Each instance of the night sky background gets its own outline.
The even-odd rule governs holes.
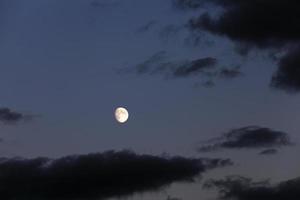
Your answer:
[[[214,199],[219,200],[300,200],[300,159],[299,155],[300,127],[300,2],[295,0],[27,0],[0,0],[0,199],[31,200],[51,199],[58,200],[72,199],[184,200]],[[128,122],[119,125],[114,118],[114,110],[120,106],[127,107],[130,116]]]

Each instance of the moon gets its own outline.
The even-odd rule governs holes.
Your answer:
[[[128,111],[124,108],[122,107],[118,107],[115,111],[115,116],[116,120],[120,123],[125,123],[128,119],[129,115]]]

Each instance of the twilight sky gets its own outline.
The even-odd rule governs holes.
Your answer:
[[[91,184],[90,189],[97,186],[108,187],[99,197],[115,199],[117,195],[128,199],[163,200],[175,197],[186,200],[207,199],[221,199],[255,200],[260,196],[248,198],[240,191],[233,191],[232,181],[249,190],[259,187],[254,182],[270,179],[270,185],[262,185],[269,195],[275,189],[281,198],[289,200],[299,199],[299,193],[289,192],[288,197],[284,186],[285,181],[299,177],[300,169],[299,149],[300,131],[300,48],[299,3],[295,0],[256,1],[216,0],[73,0],[0,0],[0,129],[0,156],[7,158],[0,161],[0,174],[25,163],[39,163],[40,167],[30,168],[34,171],[46,166],[50,174],[57,169],[74,169],[74,173],[86,170],[92,174],[96,162],[87,163],[88,169],[76,167],[82,157],[75,157],[74,168],[60,164],[67,155],[83,155],[100,152],[100,160],[105,159],[111,164],[114,155],[101,155],[104,151],[115,150],[122,158],[135,161],[129,175],[124,172],[124,177],[136,176],[136,168],[147,174],[150,170],[134,164],[138,159],[152,167],[152,159],[138,156],[142,154],[152,155],[163,163],[166,155],[182,157],[184,163],[166,159],[171,163],[154,165],[160,167],[159,173],[171,175],[163,180],[133,179],[131,187],[115,194],[123,184],[107,186],[105,182]],[[21,191],[25,194],[15,198],[21,199],[32,193],[17,184],[18,178],[7,175],[6,179],[0,177],[1,184],[8,180],[11,185],[0,191],[8,200],[13,192]],[[194,169],[190,157],[215,159],[219,162],[207,161],[196,172],[178,174],[179,167]],[[129,110],[130,118],[126,124],[118,124],[114,118],[114,108],[124,106]],[[49,185],[45,184],[43,190],[30,180],[34,192],[41,191],[42,200],[46,198]],[[42,156],[58,161],[57,166],[50,161],[25,160]],[[67,191],[54,193],[60,198],[70,199]],[[238,175],[253,178],[253,181],[235,177],[226,179],[230,175]],[[136,156],[118,152],[124,149],[134,151]],[[179,182],[193,177],[199,178],[193,183]],[[222,188],[229,192],[219,197],[218,191]],[[87,198],[82,191],[81,196],[71,196],[71,199]],[[300,180],[294,184],[300,189]],[[270,200],[279,198],[275,196],[268,196]],[[97,173],[98,180],[104,176]],[[59,175],[58,180],[68,176]],[[160,171],[165,166],[167,171]],[[116,176],[106,179],[114,180]],[[124,166],[131,169],[129,164]]]

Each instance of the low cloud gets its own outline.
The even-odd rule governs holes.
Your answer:
[[[262,148],[279,147],[292,145],[288,134],[280,131],[276,131],[268,128],[255,126],[250,126],[231,130],[223,134],[219,137],[211,139],[203,145],[198,148],[198,152],[210,152],[225,149],[239,149],[243,148],[245,149],[258,148]]]
[[[271,185],[268,181],[254,182],[252,179],[239,176],[229,176],[224,179],[218,180],[209,180],[204,184],[204,188],[209,189],[215,188],[219,191],[219,195],[218,199],[223,200],[229,200],[233,199],[238,200],[256,200],[260,199],[267,200],[281,200],[285,199],[290,200],[298,200],[300,197],[300,178],[297,178],[286,181],[281,182],[275,185]]]
[[[208,170],[218,167],[222,167],[233,164],[230,160],[214,159],[197,159],[178,157],[162,157],[147,155],[138,155],[132,152],[125,151],[119,152],[109,151],[109,152],[84,155],[79,155],[69,156],[57,159],[42,158],[32,159],[24,159],[18,158],[12,159],[0,158],[0,194],[3,199],[68,199],[73,198],[80,199],[117,197],[130,195],[136,192],[142,192],[150,190],[158,190],[176,181],[193,181],[193,178]]]

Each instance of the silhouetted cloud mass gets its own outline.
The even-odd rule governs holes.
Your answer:
[[[0,158],[0,194],[2,199],[59,199],[74,198],[78,199],[95,198],[100,199],[110,197],[115,197],[132,194],[136,192],[141,192],[149,190],[157,190],[175,181],[193,181],[193,177],[199,175],[207,170],[232,164],[231,160],[213,159],[194,159],[179,157],[162,157],[147,155],[138,155],[134,153],[126,151],[119,152],[109,151],[108,152],[85,155],[79,155],[69,156],[57,159],[42,158],[32,159],[26,159],[16,158],[12,159]]]
[[[250,126],[231,130],[225,133],[221,136],[210,140],[204,145],[199,147],[198,150],[200,152],[207,152],[219,150],[224,149],[229,149],[252,148],[265,148],[287,146],[292,144],[289,138],[288,134],[280,131],[277,131],[267,128],[255,126]]]
[[[16,123],[25,119],[30,118],[30,116],[29,115],[25,115],[21,113],[14,111],[8,108],[4,107],[5,108],[0,108],[0,122],[7,124]]]
[[[219,192],[219,200],[229,200],[233,199],[238,200],[284,200],[282,199],[291,200],[296,200],[300,199],[300,178],[297,178],[282,182],[276,185],[272,185],[267,181],[258,182],[254,182],[252,179],[239,176],[229,176],[224,179],[218,180],[209,180],[204,184],[204,188],[211,189],[216,187]]]
[[[252,48],[266,49],[270,50],[275,49],[284,53],[279,62],[279,68],[271,81],[271,85],[276,88],[283,89],[287,91],[300,92],[300,72],[299,68],[300,46],[300,25],[299,21],[300,15],[300,1],[296,0],[263,0],[201,0],[174,0],[175,5],[179,8],[184,9],[201,9],[205,5],[216,7],[223,11],[213,13],[209,11],[202,10],[198,16],[190,20],[188,24],[189,29],[193,31],[207,31],[214,34],[227,37],[239,45],[243,47],[239,52],[244,55]]]

